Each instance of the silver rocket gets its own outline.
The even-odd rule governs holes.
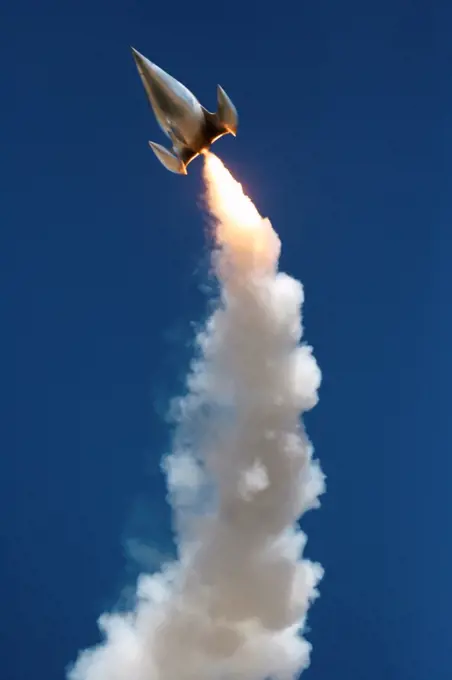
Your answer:
[[[156,156],[167,169],[177,174],[187,174],[187,165],[198,155],[209,148],[212,143],[225,134],[236,135],[238,120],[237,111],[224,90],[218,85],[217,92],[218,109],[216,113],[208,112],[186,87],[138,52],[132,47],[133,56],[150,103],[159,125],[172,142],[172,152],[154,142],[148,142]]]

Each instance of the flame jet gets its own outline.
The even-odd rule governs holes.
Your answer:
[[[236,109],[221,86],[217,86],[218,111],[214,113],[207,111],[186,87],[150,61],[132,47],[133,56],[153,111],[161,128],[173,144],[172,153],[159,144],[150,141],[149,145],[159,160],[170,172],[187,175],[187,165],[197,156],[209,148],[212,143],[225,134],[237,135],[238,117]]]

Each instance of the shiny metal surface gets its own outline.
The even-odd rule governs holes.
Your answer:
[[[172,152],[154,142],[149,142],[150,147],[163,165],[169,170],[178,174],[187,174],[186,167],[193,159],[220,137],[226,134],[236,135],[238,123],[237,111],[224,90],[218,85],[217,92],[218,107],[217,114],[207,111],[190,91],[181,83],[150,61],[132,47],[133,56],[141,79],[156,119],[164,133],[169,137],[173,145]]]

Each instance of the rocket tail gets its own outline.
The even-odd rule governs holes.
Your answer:
[[[186,165],[180,157],[172,153],[159,144],[150,141],[149,145],[159,160],[164,166],[165,168],[171,172],[178,174],[187,175]]]
[[[238,116],[236,108],[226,93],[219,84],[217,87],[217,101],[218,105],[216,114],[219,122],[228,132],[234,136],[236,136],[238,124]]]

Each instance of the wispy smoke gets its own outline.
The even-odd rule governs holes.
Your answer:
[[[310,645],[302,636],[308,607],[317,594],[316,585],[322,575],[322,567],[302,558],[306,537],[298,528],[297,520],[305,511],[318,505],[318,496],[323,492],[323,477],[299,417],[316,404],[321,375],[309,347],[301,344],[302,284],[277,270],[280,243],[268,220],[263,220],[218,159],[209,154],[205,167],[207,202],[215,224],[216,246],[211,262],[220,284],[219,304],[197,339],[199,352],[187,380],[187,394],[176,405],[177,422],[172,453],[165,459],[170,499],[173,508],[178,538],[178,560],[154,575],[143,575],[138,582],[136,608],[128,614],[103,615],[98,622],[106,639],[99,647],[82,652],[69,674],[70,680],[218,680],[232,677],[238,680],[290,680],[309,664]]]

